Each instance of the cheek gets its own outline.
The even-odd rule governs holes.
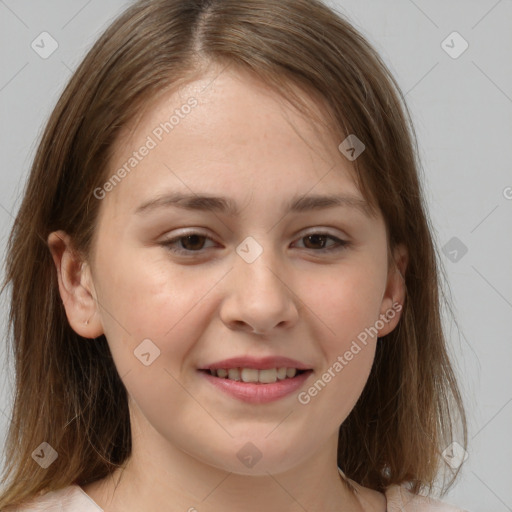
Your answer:
[[[299,403],[308,410],[313,429],[336,429],[343,423],[354,407],[366,384],[374,361],[377,337],[371,335],[371,328],[378,319],[380,304],[380,288],[375,286],[376,282],[367,275],[354,272],[350,276],[331,283],[313,296],[311,309],[317,312],[322,321],[316,323],[323,326],[315,333],[319,341],[318,347],[322,352],[323,365],[309,385],[298,398]]]
[[[310,282],[307,306],[321,321],[315,324],[322,326],[316,334],[323,354],[323,367],[310,387],[304,392],[302,403],[310,402],[318,412],[331,404],[336,404],[333,425],[344,420],[356,403],[366,383],[373,364],[377,340],[375,324],[379,318],[381,303],[385,288],[387,274],[384,262],[362,258],[352,264],[339,267],[334,275],[327,279],[317,280],[316,288]]]
[[[374,326],[379,317],[382,300],[384,294],[387,274],[384,265],[374,261],[365,262],[362,258],[357,261],[338,268],[332,271],[325,278],[316,280],[316,285],[312,282],[307,285],[308,292],[306,303],[309,309],[322,321],[327,335],[325,339],[325,348],[330,354],[346,350],[350,347],[351,341],[357,338],[359,334]]]
[[[113,248],[105,245],[105,249],[98,255],[97,290],[104,330],[113,354],[120,366],[119,372],[127,371],[133,363],[134,352],[144,340],[149,339],[155,346],[154,353],[169,357],[154,360],[159,363],[164,359],[179,363],[206,327],[202,323],[208,316],[206,309],[208,301],[208,294],[222,278],[222,272],[208,272],[172,264],[164,255],[158,255],[155,259],[155,251],[130,249],[119,251],[115,266],[110,263],[109,250]],[[146,342],[147,346],[152,347],[151,343]]]
[[[162,259],[157,261],[142,258],[144,251],[122,250],[123,257],[117,258],[115,267],[108,264],[107,249],[98,260],[97,281],[102,284],[97,288],[104,331],[118,372],[129,394],[144,414],[151,418],[158,418],[162,425],[169,424],[177,409],[185,411],[190,403],[190,396],[182,385],[181,365],[204,329],[200,322],[200,315],[205,315],[201,300],[219,279],[200,272],[183,274],[177,266],[172,266]]]

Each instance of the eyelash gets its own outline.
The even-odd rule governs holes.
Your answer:
[[[172,245],[187,237],[196,236],[203,237],[209,240],[213,240],[205,234],[198,232],[189,232],[165,241],[160,244],[172,253],[179,255],[185,255],[192,258],[194,253],[200,254],[205,250],[201,249],[195,251],[191,250],[173,248]],[[324,232],[312,232],[300,237],[299,240],[312,236],[320,236],[329,238],[337,243],[337,246],[328,248],[314,249],[305,249],[316,252],[328,253],[343,250],[349,246],[349,242],[346,241]]]

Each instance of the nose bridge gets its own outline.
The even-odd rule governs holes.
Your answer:
[[[271,293],[282,292],[283,285],[280,274],[283,274],[283,267],[279,262],[279,258],[271,244],[270,237],[266,237],[263,242],[260,237],[259,241],[250,235],[235,248],[238,256],[235,267],[237,275],[241,282],[240,284],[253,289],[254,294],[270,292]]]
[[[297,318],[294,295],[290,289],[290,285],[286,283],[286,278],[283,274],[283,266],[279,256],[271,245],[270,237],[267,237],[261,242],[252,237],[247,237],[236,249],[237,255],[233,269],[232,284],[225,313],[225,321],[238,324],[242,322],[256,331],[263,333],[284,322],[288,324]]]

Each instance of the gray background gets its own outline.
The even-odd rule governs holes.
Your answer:
[[[330,0],[329,4],[348,16],[354,25],[373,43],[397,78],[412,112],[419,139],[427,198],[451,289],[460,331],[447,319],[450,336],[450,347],[460,379],[468,412],[470,440],[467,459],[459,484],[443,499],[474,511],[512,512],[512,445],[510,438],[512,419],[511,333],[512,321],[512,171],[512,70],[512,4],[510,0],[454,1],[398,0],[386,1]],[[1,149],[0,232],[3,262],[6,239],[18,206],[25,181],[43,125],[71,74],[94,41],[114,17],[130,3],[122,0],[48,0],[44,2],[23,0],[0,0],[0,133]],[[1,346],[0,399],[0,435],[3,440],[9,420],[12,369],[5,362],[5,341]],[[44,60],[30,46],[44,30],[58,42],[58,49]],[[454,59],[443,49],[450,45],[452,54],[462,49],[462,40],[453,37],[442,43],[455,30],[470,44],[466,51]],[[1,309],[3,341],[6,337],[6,297],[4,293]]]

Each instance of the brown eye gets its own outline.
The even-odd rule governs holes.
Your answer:
[[[326,252],[338,250],[342,249],[347,246],[348,246],[348,242],[333,236],[326,233],[314,233],[305,236],[300,239],[305,241],[305,248],[318,252]],[[329,239],[336,243],[326,246]]]
[[[173,253],[187,255],[187,253],[196,253],[202,251],[206,240],[211,240],[209,237],[200,233],[191,233],[189,234],[184,234],[165,241],[160,244]]]
[[[188,234],[183,234],[165,241],[160,244],[172,253],[180,255],[189,256],[198,255],[202,253],[205,246],[205,242],[212,239],[204,234],[198,233],[192,233]],[[341,250],[345,248],[350,244],[346,241],[342,240],[327,233],[313,233],[302,237],[298,240],[304,241],[305,249],[321,253],[327,253],[333,251]],[[334,244],[328,245],[329,240],[334,241]]]
[[[189,235],[179,238],[180,241],[183,248],[194,251],[199,250],[203,247],[205,238],[207,238],[202,235],[193,234],[195,235]]]
[[[303,238],[303,240],[308,240],[305,244],[308,249],[324,249],[326,244],[326,238],[329,238],[325,235],[309,235]],[[310,246],[312,245],[313,247]]]

